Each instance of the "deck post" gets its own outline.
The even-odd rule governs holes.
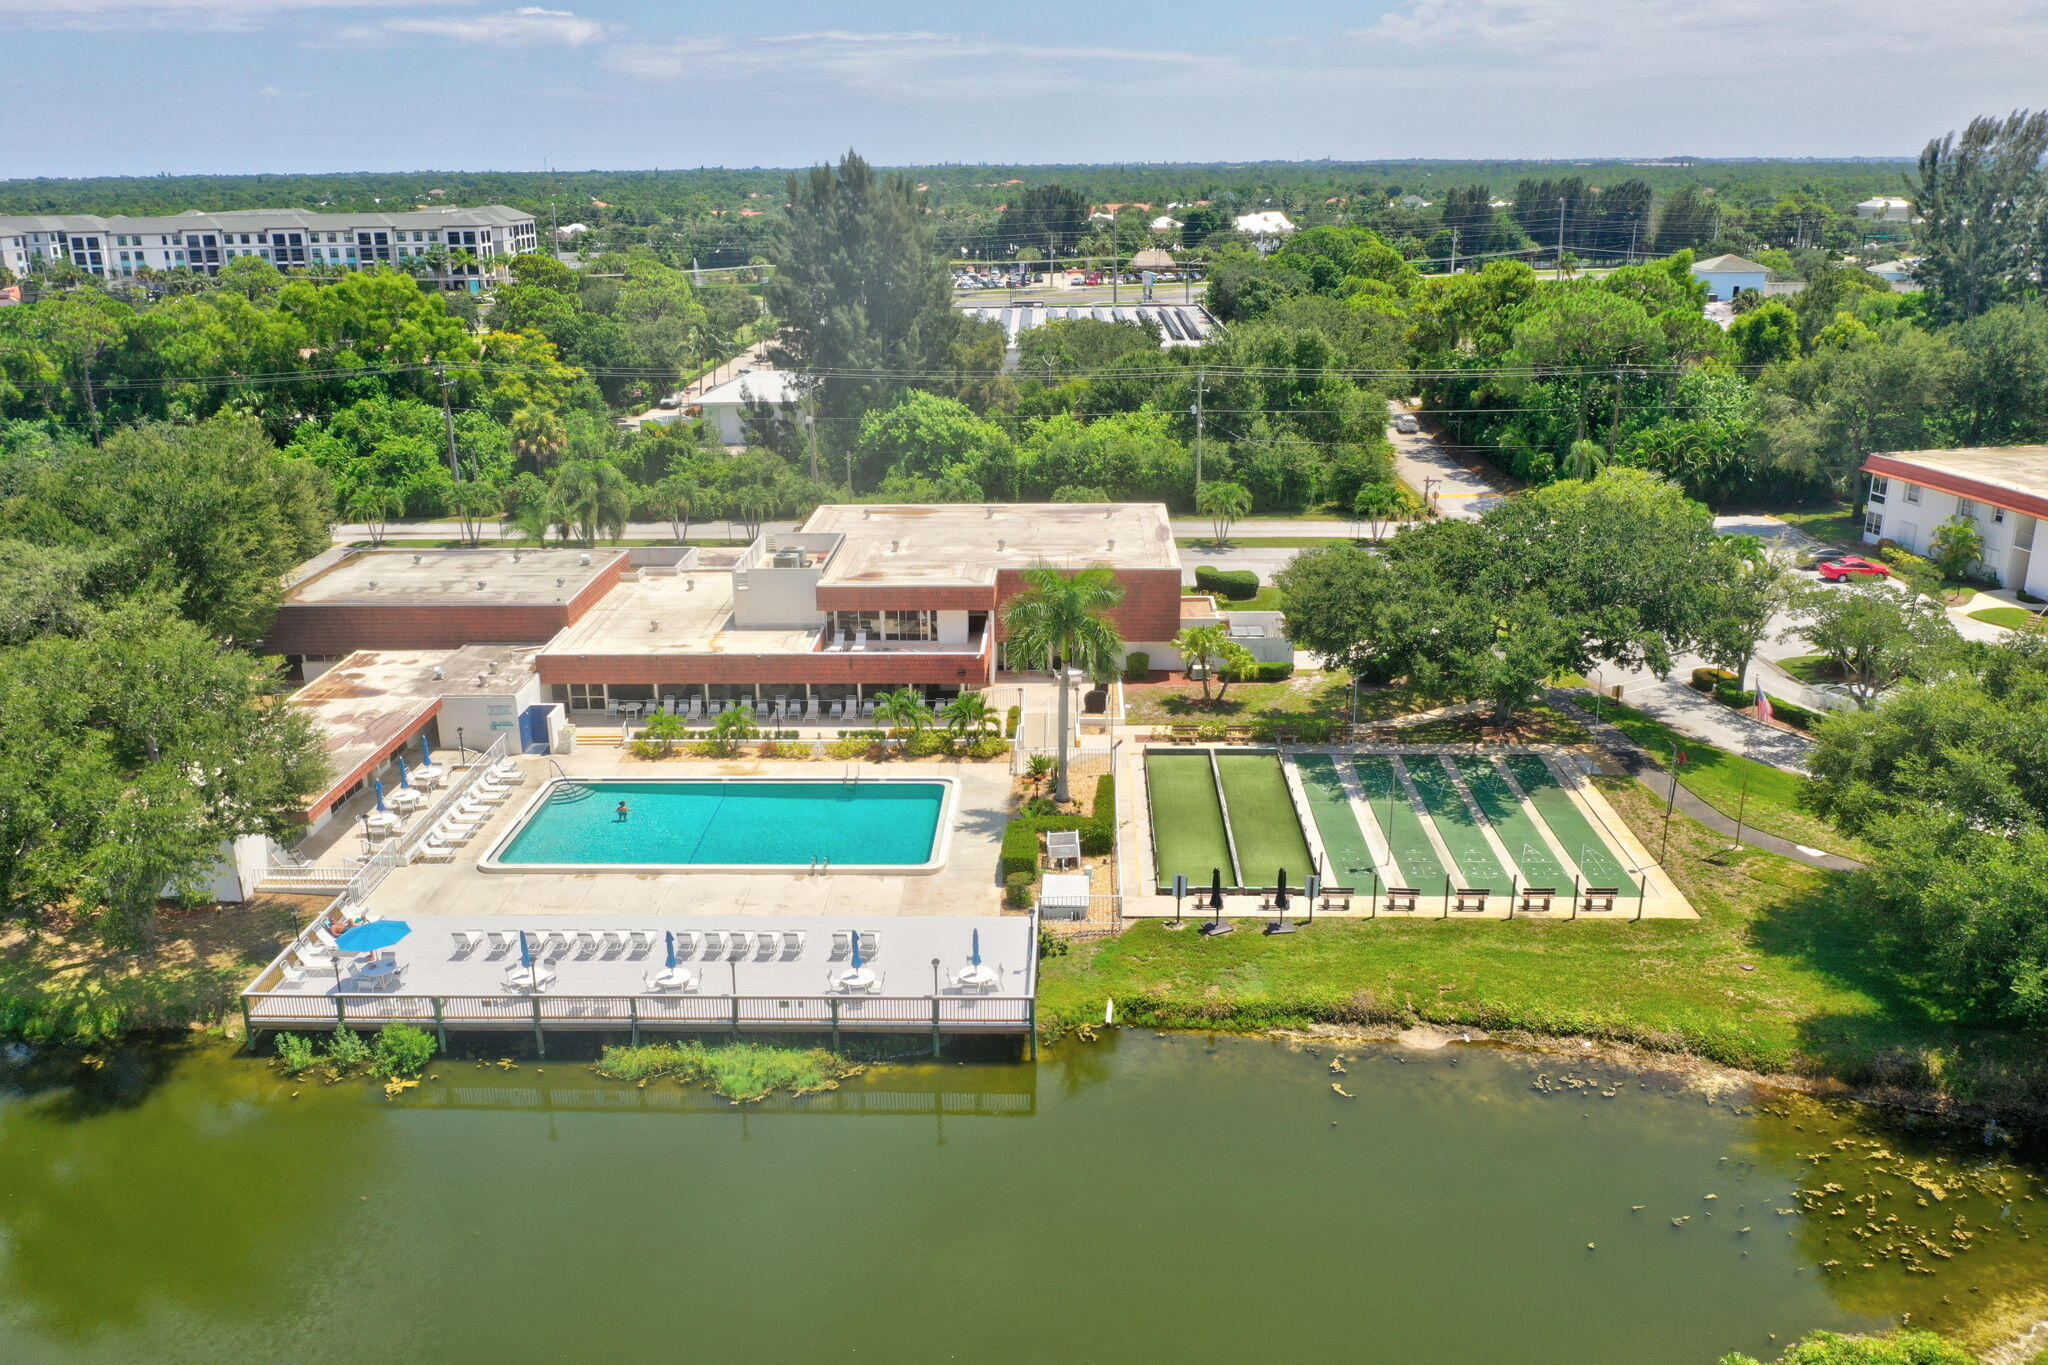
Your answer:
[[[433,997],[432,1001],[439,1049],[444,1054],[448,1048],[448,1042],[444,1011],[444,1000],[440,997]]]
[[[633,1046],[637,1047],[640,1042],[640,1025],[637,1007],[637,997],[628,996],[627,1000],[631,1025],[630,1041]]]
[[[337,1027],[345,1026],[345,998],[338,992],[334,997]]]
[[[1028,1032],[1027,1036],[1028,1054],[1028,1059],[1035,1062],[1037,1058],[1036,1013],[1035,994],[1027,1003],[1027,1014]]]
[[[931,1016],[932,1040],[931,1055],[935,1057],[939,1056],[941,1045],[940,1022],[940,998],[935,995],[931,1002]]]
[[[838,997],[828,997],[828,1004],[831,1020],[831,1027],[832,1047],[835,1053],[841,1050],[840,1015],[840,1001]]]
[[[740,1004],[739,997],[735,994],[731,1001],[731,1031],[735,1040],[739,1038],[740,1028]]]
[[[537,991],[531,1000],[533,1027],[537,1056],[545,1057],[544,1035],[541,1022],[540,1000]]]
[[[255,1038],[248,997],[245,993],[240,996],[241,1011],[245,1026],[244,1039],[244,1048],[253,1053],[255,1042]]]

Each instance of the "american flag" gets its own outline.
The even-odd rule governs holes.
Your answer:
[[[1773,719],[1773,712],[1771,702],[1767,695],[1759,691],[1757,698],[1757,708],[1756,712],[1759,719],[1769,721]]]

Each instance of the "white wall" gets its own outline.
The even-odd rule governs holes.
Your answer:
[[[743,417],[744,409],[740,404],[718,402],[703,404],[703,417],[716,428],[721,443],[728,446],[744,444]]]
[[[1980,569],[2007,587],[2024,586],[2006,581],[2015,545],[2033,531],[2035,560],[2029,562],[2027,590],[2035,592],[2034,584],[2048,577],[2048,564],[2037,564],[2042,551],[2048,549],[2030,516],[1891,477],[1882,503],[1867,501],[1864,512],[1877,511],[1883,516],[1882,529],[1876,534],[1864,531],[1864,542],[1874,545],[1880,540],[1887,540],[1914,554],[1932,558],[1934,537],[1939,528],[1968,505],[1984,545]]]
[[[742,628],[786,628],[822,626],[826,614],[816,605],[816,586],[825,568],[821,561],[804,568],[751,567],[734,575],[734,622]]]
[[[1730,300],[1742,289],[1748,288],[1762,292],[1767,281],[1767,274],[1760,272],[1712,272],[1694,271],[1696,277],[1706,283],[1711,298],[1720,301]]]
[[[970,641],[969,624],[969,613],[965,611],[939,610],[936,615],[937,642],[945,644],[966,644]]]
[[[510,733],[516,747],[519,715],[524,708],[543,701],[543,688],[537,677],[529,677],[517,691],[508,693],[479,691],[445,694],[436,724],[443,744],[454,744],[458,727],[463,731],[463,742],[471,749],[484,749],[502,734]]]

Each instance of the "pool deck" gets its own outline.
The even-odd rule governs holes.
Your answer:
[[[409,916],[411,931],[391,949],[402,968],[398,985],[376,992],[323,966],[293,984],[268,971],[255,983],[250,1018],[256,1028],[306,1028],[407,1019],[471,1030],[532,1027],[537,1017],[550,1030],[684,1029],[753,1028],[815,1029],[837,1019],[843,1028],[924,1029],[938,1021],[946,1031],[1017,1031],[1028,1020],[1035,981],[1035,922],[1028,917],[930,916],[882,920],[862,914],[793,920],[781,915],[682,916],[594,913],[570,921],[548,914]],[[871,992],[844,995],[833,988],[834,978],[852,964],[834,945],[834,931],[857,932],[876,949],[865,964],[880,978]],[[539,997],[505,989],[505,974],[520,963],[516,932],[552,938],[545,950],[537,937],[529,945],[556,979]],[[698,935],[693,951],[677,956],[694,981],[688,991],[657,992],[646,978],[666,968],[665,930],[688,930]],[[949,983],[967,965],[974,933],[979,932],[982,962],[999,974],[993,987],[971,991]],[[702,944],[707,929],[748,934],[744,952],[710,954]],[[453,939],[457,932],[496,933],[512,941],[463,949]],[[651,945],[633,953],[625,937],[642,932]],[[557,935],[589,934],[594,942],[564,945]],[[794,950],[782,940],[792,930],[803,937]],[[615,947],[601,942],[606,934],[620,936]]]
[[[1411,914],[1386,914],[1388,918],[1611,920],[1616,919],[1696,919],[1698,914],[1594,785],[1581,773],[1570,753],[1545,746],[1421,744],[1353,747],[1288,746],[1283,755],[1324,754],[1340,758],[1385,753],[1407,760],[1531,753],[1546,756],[1571,801],[1644,885],[1640,899],[1633,893],[1618,898],[1611,912],[1575,914],[1570,886],[1559,887],[1549,910],[1524,910],[1503,886],[1484,899],[1483,908],[1455,912],[1447,904],[1442,883],[1419,886],[1418,908]],[[1126,741],[1118,746],[1116,768],[1119,790],[1130,793],[1119,822],[1119,888],[1125,917],[1172,917],[1177,911],[1173,897],[1157,893],[1152,862],[1151,815],[1143,760],[1148,749],[1174,753],[1175,748],[1160,742]],[[1316,918],[1362,919],[1385,915],[1384,897],[1369,896],[1370,883],[1357,887],[1349,910],[1318,910]],[[1307,814],[1292,762],[1284,764],[1312,856],[1322,851],[1321,835]],[[1275,918],[1255,895],[1226,896],[1224,918]],[[1392,859],[1376,820],[1360,820],[1361,831],[1376,862],[1385,867]],[[1507,856],[1495,828],[1482,824],[1477,831],[1500,856]],[[1308,910],[1297,880],[1289,918],[1304,919]],[[1197,900],[1207,887],[1194,887],[1180,913],[1199,915]],[[1440,833],[1430,824],[1424,826],[1434,843],[1441,845]],[[1354,809],[1364,811],[1362,794],[1351,792]],[[1222,754],[1231,746],[1203,745]]]
[[[866,766],[871,775],[901,780],[953,778],[952,839],[943,867],[928,873],[807,873],[801,868],[755,872],[554,872],[480,869],[477,862],[504,838],[541,785],[556,773],[547,758],[523,758],[526,781],[447,863],[417,862],[394,870],[370,895],[365,908],[387,918],[538,915],[718,916],[771,914],[784,917],[998,914],[1000,889],[996,871],[1011,782],[1006,763],[908,762]],[[752,759],[640,761],[617,749],[592,747],[555,760],[572,779],[767,777],[816,781],[838,779],[850,764]]]

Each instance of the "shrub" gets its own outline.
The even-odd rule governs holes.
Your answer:
[[[631,747],[636,756],[645,759],[663,759],[671,756],[678,742],[687,736],[688,728],[684,719],[669,713],[658,713],[648,716],[643,726],[636,733]]]
[[[1144,651],[1132,651],[1126,657],[1124,664],[1124,675],[1126,680],[1132,682],[1144,682],[1150,671],[1150,655]]]
[[[940,731],[924,730],[912,734],[904,741],[903,752],[910,758],[929,758],[948,753],[951,747],[951,735]]]
[[[1056,816],[1060,813],[1057,806],[1048,796],[1034,796],[1024,801],[1020,808],[1020,815],[1026,819]]]
[[[1731,708],[1744,709],[1755,705],[1756,693],[1752,690],[1739,690],[1730,683],[1723,683],[1712,687],[1712,695],[1716,701]]]
[[[999,867],[1005,881],[1020,873],[1035,876],[1039,863],[1039,825],[1031,819],[1021,818],[1013,821],[1006,827],[1000,848]]]
[[[967,756],[976,759],[989,759],[1002,756],[1008,752],[1008,741],[994,736],[982,736],[971,741],[964,751]]]
[[[1878,558],[1889,566],[1915,590],[1929,595],[1940,586],[1943,578],[1943,571],[1932,561],[1893,545],[1887,545],[1879,551]]]
[[[1225,680],[1232,683],[1285,681],[1293,674],[1294,666],[1291,661],[1255,662],[1250,668],[1224,668],[1223,675]]]
[[[1018,705],[1013,705],[1008,708],[1004,733],[1005,738],[1010,738],[1014,739],[1021,719],[1022,707]]]
[[[2048,605],[2048,600],[2034,595],[2023,590],[2018,590],[2015,595],[2019,602],[2034,605]]]
[[[325,1053],[325,1059],[339,1076],[365,1067],[373,1058],[373,1049],[359,1035],[349,1028],[340,1027],[330,1036]]]
[[[388,1025],[376,1037],[373,1048],[378,1069],[392,1078],[416,1076],[425,1068],[438,1049],[434,1036],[411,1024],[401,1022]]]
[[[845,737],[833,741],[828,747],[827,751],[830,758],[843,761],[862,758],[869,753],[873,742],[869,739],[857,737]]]
[[[304,1072],[314,1065],[316,1056],[312,1042],[303,1035],[291,1033],[280,1033],[275,1036],[274,1046],[277,1059],[282,1070],[287,1076],[296,1076]]]
[[[1709,667],[1694,668],[1691,673],[1691,686],[1696,690],[1702,692],[1712,692],[1722,685],[1735,683],[1736,679],[1734,674],[1728,670]]]
[[[1005,904],[1012,909],[1028,909],[1034,901],[1035,872],[1014,872],[1005,878]]]
[[[1228,728],[1224,721],[1210,720],[1201,723],[1197,728],[1197,736],[1204,742],[1221,742],[1227,737]]]
[[[1057,760],[1054,755],[1039,753],[1031,756],[1027,762],[1027,775],[1035,782],[1041,782],[1051,777],[1057,769]]]
[[[1196,585],[1199,590],[1211,593],[1229,600],[1249,600],[1257,595],[1259,588],[1259,577],[1250,570],[1226,570],[1203,564],[1196,569]]]
[[[704,739],[692,743],[687,746],[689,752],[692,756],[702,758],[721,758],[731,756],[732,746],[726,741],[711,739]]]
[[[812,747],[807,743],[791,738],[786,740],[764,742],[760,747],[760,755],[765,758],[800,759],[809,759]]]
[[[1778,720],[1802,730],[1812,730],[1815,725],[1824,718],[1822,714],[1775,697],[1771,697],[1773,716]]]

